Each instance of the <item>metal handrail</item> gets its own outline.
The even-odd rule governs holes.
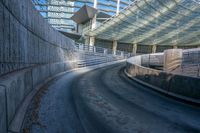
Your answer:
[[[112,49],[105,48],[97,46],[92,46],[84,44],[78,43],[75,44],[76,47],[75,47],[77,51],[81,52],[85,52],[99,54],[103,55],[118,56],[125,58],[131,57],[132,55],[132,54],[125,51],[122,51],[118,50],[114,53]]]

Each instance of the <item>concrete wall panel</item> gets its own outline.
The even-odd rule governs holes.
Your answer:
[[[159,89],[163,90],[168,93],[169,92],[178,96],[182,97],[182,96],[193,99],[194,100],[200,101],[200,87],[199,89],[200,83],[200,79],[198,78],[181,75],[174,74],[172,73],[168,73],[163,71],[152,69],[138,65],[136,60],[138,60],[137,56],[135,57],[133,57],[127,61],[126,68],[127,73],[133,77],[148,84],[152,85],[159,88]]]
[[[171,85],[169,91],[174,93],[181,94],[181,95],[191,97],[196,99],[200,99],[200,79],[191,77],[186,77],[179,75],[173,75],[173,77],[170,84]]]
[[[0,132],[3,133],[7,133],[7,127],[6,120],[7,122],[6,117],[6,101],[5,88],[1,86],[0,87],[0,117],[1,115],[0,122]]]
[[[1,17],[0,30],[2,35],[0,37],[0,43],[5,45],[1,45],[0,50],[1,56],[0,61],[5,63],[1,63],[1,70],[0,74],[2,75],[12,71],[24,68],[29,66],[42,64],[47,63],[53,63],[67,60],[69,58],[63,55],[68,55],[65,53],[71,52],[71,49],[66,50],[62,50],[62,40],[65,40],[65,46],[73,49],[74,42],[70,39],[64,36],[60,33],[51,27],[43,18],[38,11],[36,11],[34,6],[30,0],[3,0],[0,6],[1,10],[0,19]],[[48,53],[49,47],[50,45],[52,49]]]
[[[69,52],[73,55],[73,51],[74,41],[64,36],[49,25],[47,21],[43,19],[30,0],[0,0],[0,66],[0,130],[1,133],[5,133],[14,116],[24,99],[31,90],[51,76],[72,68],[71,66],[65,64],[64,62],[71,58]],[[69,48],[64,50],[63,47]],[[24,68],[29,67],[29,70]]]
[[[24,96],[24,90],[25,90],[23,82],[24,80],[23,73],[20,74],[14,75],[13,74],[12,78],[10,78],[6,80],[1,81],[1,85],[2,83],[5,87],[6,86],[7,105],[7,107],[8,125],[9,125],[13,118],[17,109],[17,108],[22,100],[23,100]]]
[[[4,37],[4,31],[3,33],[4,29],[4,21],[2,21],[3,19],[3,14],[4,16],[3,10],[3,6],[1,2],[0,3],[0,21],[1,19],[0,24],[0,51],[3,51],[4,49],[4,39],[3,41]],[[3,74],[4,70],[3,72],[3,66],[2,68],[3,63],[0,63],[0,75]],[[0,52],[0,60],[3,61],[3,52]]]
[[[49,65],[42,65],[37,67],[36,67],[32,69],[33,87],[34,88],[39,84],[43,82],[45,80],[50,76],[49,67]]]

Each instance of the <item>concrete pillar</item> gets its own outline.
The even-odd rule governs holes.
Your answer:
[[[90,46],[94,46],[95,42],[95,37],[89,37],[89,44]]]
[[[113,49],[113,54],[116,55],[117,47],[117,41],[115,40],[113,40],[113,46],[112,51]]]
[[[96,14],[95,14],[92,20],[92,25],[91,30],[93,31],[96,27]]]
[[[121,56],[123,57],[124,56],[124,52],[122,50],[121,52]]]
[[[152,53],[156,53],[156,50],[157,46],[156,45],[152,45]]]
[[[85,45],[89,45],[90,41],[90,37],[88,36],[86,36],[85,39]]]
[[[178,49],[177,45],[173,45],[173,49]]]
[[[92,25],[91,30],[94,30],[96,27],[96,19],[97,15],[96,13],[92,19]],[[97,5],[98,1],[96,0],[94,0],[94,5],[92,6],[96,9],[97,9]]]
[[[94,45],[93,50],[93,52],[96,53],[96,47]]]
[[[104,54],[107,54],[107,49],[104,48]]]
[[[98,2],[99,1],[95,0],[94,1],[93,7],[96,8],[97,8],[97,4]]]
[[[116,11],[116,15],[118,15],[120,10],[120,0],[117,0],[117,6]]]
[[[134,56],[135,55],[137,54],[137,44],[133,44],[132,52]]]

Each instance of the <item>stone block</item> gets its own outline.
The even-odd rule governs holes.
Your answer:
[[[0,85],[0,117],[1,115],[0,124],[0,132],[3,133],[7,133],[7,124],[6,115],[7,117],[6,112],[6,99],[5,88],[4,87]]]

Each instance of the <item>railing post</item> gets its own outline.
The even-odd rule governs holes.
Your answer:
[[[96,53],[96,48],[97,47],[93,46],[93,52]]]
[[[78,42],[78,50],[80,50],[80,44]]]
[[[149,53],[148,65],[149,68],[150,66],[150,55]]]
[[[124,56],[124,52],[122,50],[121,52],[121,56],[123,57]]]
[[[108,49],[104,48],[104,55],[108,54],[107,53],[107,50]]]

